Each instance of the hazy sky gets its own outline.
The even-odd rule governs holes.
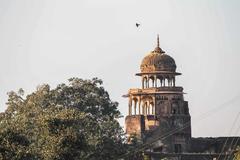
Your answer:
[[[192,117],[192,128],[193,136],[211,136],[240,135],[236,130],[237,126],[231,131],[234,120],[240,110],[240,30],[240,0],[234,0],[105,0],[0,0],[0,110],[4,111],[6,107],[7,95],[8,91],[22,88],[28,93],[34,90],[37,85],[44,83],[48,83],[53,87],[71,77],[89,78],[96,77],[103,79],[105,88],[109,91],[112,99],[119,102],[119,108],[123,115],[127,114],[128,100],[121,97],[130,88],[141,87],[141,79],[134,74],[140,71],[140,62],[147,53],[155,48],[156,42],[156,35],[160,34],[160,47],[175,59],[177,66],[177,71],[184,74],[177,78],[176,84],[184,87],[186,93],[185,98],[189,103],[190,112]],[[142,23],[139,28],[134,27],[136,22]],[[236,123],[240,125],[240,119]]]

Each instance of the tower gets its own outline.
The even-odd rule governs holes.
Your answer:
[[[162,152],[184,152],[189,149],[191,137],[191,118],[189,113],[188,102],[184,100],[184,96],[183,87],[179,86],[176,86],[175,77],[182,74],[175,71],[177,67],[173,58],[168,55],[160,48],[159,41],[159,35],[157,38],[157,44],[156,48],[143,58],[140,68],[141,72],[136,74],[137,76],[141,77],[142,88],[129,89],[127,96],[129,100],[129,113],[125,120],[126,131],[127,135],[134,134],[145,143],[154,142],[152,146],[154,150]]]

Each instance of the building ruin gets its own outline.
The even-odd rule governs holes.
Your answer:
[[[129,112],[125,119],[126,132],[128,136],[132,135],[136,135],[144,144],[148,144],[148,148],[145,150],[145,154],[149,156],[152,159],[160,159],[166,157],[170,159],[199,160],[205,159],[210,160],[217,159],[226,159],[232,157],[234,150],[240,143],[239,137],[202,138],[193,138],[191,134],[191,118],[188,106],[188,102],[184,100],[184,96],[183,87],[176,85],[176,76],[180,76],[182,74],[175,71],[177,67],[174,59],[168,55],[160,48],[159,41],[159,37],[157,37],[157,44],[156,48],[143,58],[140,68],[141,72],[135,75],[140,76],[142,85],[141,88],[130,89],[127,95],[124,96],[129,99],[128,112]]]

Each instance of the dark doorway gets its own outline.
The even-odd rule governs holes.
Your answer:
[[[181,153],[182,151],[182,149],[181,144],[175,144],[174,151],[175,149],[175,153]]]

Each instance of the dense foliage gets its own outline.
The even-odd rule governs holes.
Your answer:
[[[105,160],[116,159],[127,152],[127,146],[124,142],[124,135],[122,129],[116,119],[120,114],[117,108],[118,104],[110,100],[108,93],[102,86],[102,81],[96,78],[89,80],[85,80],[77,78],[71,78],[68,84],[61,84],[51,90],[49,85],[42,85],[38,87],[36,91],[24,97],[24,92],[21,88],[18,92],[10,92],[7,104],[7,108],[5,112],[0,114],[0,159],[25,159],[60,160],[68,159]]]
[[[238,146],[234,155],[234,160],[240,160],[240,146]]]

